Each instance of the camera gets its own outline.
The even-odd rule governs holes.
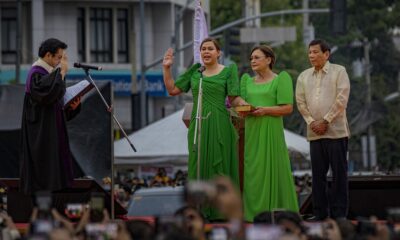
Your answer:
[[[212,181],[191,181],[186,184],[184,191],[184,196],[185,200],[188,204],[189,205],[193,206],[202,205],[211,205],[215,203],[216,198],[219,194],[227,191],[226,186],[218,184]]]
[[[308,227],[306,231],[308,236],[314,238],[323,239],[325,235],[324,223],[320,222],[312,222],[307,225],[307,227]]]
[[[37,219],[44,220],[51,220],[52,218],[51,212],[52,202],[51,193],[46,191],[36,192],[36,205],[38,209],[38,212]]]
[[[375,236],[377,233],[376,225],[375,223],[370,221],[370,220],[359,218],[358,221],[358,223],[356,228],[356,232],[361,235],[364,236],[370,236],[368,235]]]
[[[229,230],[225,227],[213,227],[209,233],[208,235],[208,239],[213,240],[226,240],[230,239],[230,237]]]
[[[103,221],[104,216],[103,212],[104,208],[104,195],[101,193],[92,192],[90,202],[89,204],[90,208],[90,221],[93,223],[98,223]]]
[[[279,239],[284,233],[282,229],[282,228],[277,225],[269,225],[255,224],[257,225],[252,225],[247,227],[246,230],[245,235],[246,233],[246,238],[244,239],[253,240],[268,240]]]
[[[77,219],[81,218],[81,217],[83,213],[83,208],[84,206],[80,203],[70,203],[66,205],[65,211],[65,215],[70,219]]]
[[[7,213],[7,195],[3,192],[1,193],[0,194],[0,212],[3,213]],[[0,215],[0,229],[6,227],[6,224],[5,219],[3,219]]]
[[[387,209],[387,219],[390,223],[395,224],[396,224],[400,223],[400,208],[391,208]]]
[[[156,217],[155,222],[155,228],[157,233],[160,234],[166,234],[172,231],[183,228],[185,223],[184,218],[181,216],[177,216],[164,215]]]
[[[115,223],[102,224],[100,223],[90,223],[85,226],[85,231],[88,238],[89,239],[97,239],[95,240],[102,239],[115,239],[117,235],[118,225]]]

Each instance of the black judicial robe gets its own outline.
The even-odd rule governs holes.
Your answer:
[[[20,190],[27,194],[32,194],[38,191],[54,191],[63,189],[71,185],[73,180],[72,163],[72,156],[70,151],[66,126],[66,120],[72,119],[80,110],[80,106],[75,110],[67,109],[63,110],[63,97],[66,90],[66,86],[58,68],[50,74],[42,66],[34,66],[30,71],[27,79],[22,118],[21,137],[22,144],[21,159],[20,184]]]

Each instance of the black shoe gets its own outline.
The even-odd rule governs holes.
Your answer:
[[[304,221],[311,222],[319,222],[323,221],[327,219],[327,217],[323,217],[317,216],[313,215],[315,216],[312,216],[308,218],[304,218]]]
[[[348,219],[345,217],[334,217],[332,218],[336,221],[345,221]]]

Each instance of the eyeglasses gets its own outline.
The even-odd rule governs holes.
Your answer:
[[[267,58],[267,56],[252,56],[249,58],[249,62],[250,61],[254,60],[257,61],[263,58]]]

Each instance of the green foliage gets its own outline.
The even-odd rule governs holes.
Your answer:
[[[211,29],[218,27],[238,19],[241,18],[242,10],[241,5],[241,1],[235,0],[211,0],[210,2],[211,20]]]
[[[400,134],[400,98],[390,102],[384,103],[383,98],[398,89],[397,75],[400,70],[400,52],[395,48],[392,38],[393,29],[400,27],[400,0],[347,0],[347,31],[346,35],[336,36],[332,35],[329,25],[329,14],[310,14],[310,22],[315,28],[316,38],[322,38],[328,41],[332,47],[336,46],[338,50],[331,55],[331,61],[345,66],[351,80],[351,92],[347,112],[350,123],[366,104],[366,84],[364,76],[357,78],[352,75],[352,62],[364,58],[363,47],[353,47],[351,43],[356,40],[362,42],[366,39],[371,43],[370,57],[371,65],[371,77],[372,101],[382,106],[384,117],[372,125],[376,136],[378,160],[381,167],[390,170],[400,169],[400,141],[398,141]],[[292,77],[295,87],[298,74],[310,66],[308,61],[307,50],[303,43],[302,37],[302,15],[283,16],[261,19],[262,27],[271,26],[296,26],[298,39],[294,42],[285,44],[273,48],[278,58],[274,71],[279,72],[283,70],[288,71]],[[212,29],[237,19],[241,18],[241,1],[235,0],[211,0]],[[270,0],[261,2],[261,12],[267,12],[288,9],[297,9],[302,7],[302,0]],[[305,133],[305,123],[295,108],[294,113],[285,118],[285,127],[301,134]],[[358,135],[353,135],[349,143],[349,148],[351,152],[351,159],[357,161],[356,165],[360,166],[361,156],[360,138],[365,132]],[[310,0],[309,4],[310,8],[329,8],[329,0]],[[249,70],[248,62],[242,62],[241,66],[245,69]],[[246,52],[250,52],[251,46],[247,46]]]
[[[363,41],[367,38],[371,43],[370,59],[371,63],[371,79],[372,101],[383,106],[384,118],[373,124],[374,133],[376,136],[378,160],[380,166],[384,169],[398,169],[400,165],[400,155],[399,157],[400,145],[398,140],[399,132],[400,110],[398,102],[383,103],[384,97],[398,89],[397,76],[400,66],[400,54],[396,49],[393,43],[391,33],[394,28],[400,26],[399,18],[400,20],[400,2],[392,0],[347,0],[348,7],[347,12],[348,33],[344,36],[332,36],[328,27],[328,21],[319,15],[313,15],[312,20],[316,29],[317,37],[327,39],[331,44],[339,47],[338,51],[332,55],[332,61],[346,66],[351,78],[352,88],[348,108],[348,116],[350,120],[365,106],[366,100],[366,90],[365,77],[357,79],[351,76],[351,64],[353,60],[360,59],[364,57],[363,47],[356,48],[349,46],[353,40]],[[352,159],[360,161],[361,157],[360,136],[353,136],[350,140],[350,151],[352,151]],[[328,3],[314,3],[313,8],[318,4],[327,6]]]

